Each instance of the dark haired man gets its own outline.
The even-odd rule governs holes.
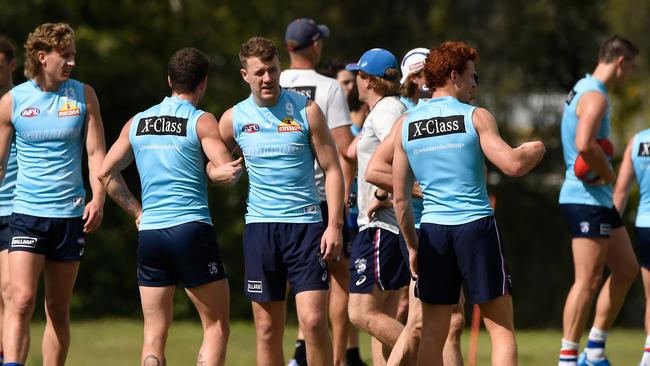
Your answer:
[[[233,161],[221,138],[215,116],[196,108],[206,91],[209,62],[205,53],[193,48],[184,48],[173,54],[168,62],[168,82],[172,90],[172,95],[153,107],[137,114],[126,123],[118,139],[109,151],[102,165],[99,177],[111,198],[136,219],[139,231],[138,240],[138,267],[137,274],[144,318],[144,338],[141,362],[146,365],[165,365],[164,352],[168,329],[172,320],[172,302],[176,285],[180,281],[198,311],[203,327],[203,341],[197,359],[197,365],[224,365],[229,331],[229,288],[207,203],[207,181],[205,169],[204,154],[209,160],[208,170],[212,181],[227,184],[235,183],[242,172],[241,161]],[[128,189],[120,173],[135,159],[142,185],[142,207]]]
[[[449,326],[452,306],[458,302],[462,283],[467,290],[469,301],[480,305],[484,321],[492,342],[492,365],[517,365],[517,350],[515,338],[509,274],[504,259],[501,238],[489,202],[486,186],[485,157],[506,174],[512,176],[521,176],[534,167],[542,158],[545,146],[539,141],[525,143],[514,149],[501,139],[494,117],[487,110],[467,104],[476,92],[477,76],[475,65],[479,57],[478,52],[462,42],[446,42],[431,50],[425,62],[425,75],[428,87],[434,91],[431,99],[423,106],[410,111],[397,121],[403,126],[395,138],[393,168],[393,181],[396,215],[409,251],[411,273],[417,280],[417,293],[422,305],[422,336],[418,354],[418,365],[443,365],[442,353]],[[411,201],[411,193],[415,179],[422,188],[424,203],[419,238],[416,234]]]
[[[270,40],[254,36],[241,46],[239,56],[242,66],[240,73],[250,87],[251,95],[224,113],[218,125],[224,140],[231,149],[239,147],[245,160],[249,179],[249,191],[243,241],[246,277],[246,294],[252,302],[257,338],[257,365],[284,365],[282,338],[285,322],[286,285],[288,281],[294,294],[300,327],[305,337],[308,365],[333,365],[332,347],[327,325],[327,304],[328,274],[326,261],[337,258],[341,251],[341,236],[343,205],[343,180],[335,145],[321,111],[317,104],[302,95],[281,89],[279,81],[280,67],[277,49]],[[314,158],[325,174],[325,193],[328,209],[328,223],[324,227],[314,179]]]
[[[615,174],[607,157],[597,141],[608,137],[610,132],[610,109],[608,89],[623,82],[633,72],[638,48],[624,37],[614,36],[602,43],[595,70],[577,82],[566,99],[561,125],[561,134],[564,158],[567,169],[559,200],[572,241],[575,278],[566,300],[563,316],[563,336],[559,360],[561,366],[589,365],[604,366],[610,365],[604,353],[607,332],[612,325],[623,303],[626,293],[640,270],[625,227],[613,203],[612,194]],[[585,350],[578,359],[577,350],[593,298],[600,285],[605,264],[609,266],[610,274],[601,288],[596,305],[596,313]],[[580,157],[599,178],[589,182],[579,179],[574,172],[575,161]]]

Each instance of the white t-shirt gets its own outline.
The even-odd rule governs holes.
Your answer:
[[[380,209],[375,215],[375,219],[371,221],[367,215],[367,209],[369,204],[373,198],[377,187],[365,181],[365,172],[370,159],[381,141],[382,141],[388,136],[395,121],[406,111],[406,107],[400,102],[399,97],[393,96],[383,98],[374,106],[365,120],[360,136],[357,147],[358,169],[358,204],[359,212],[358,221],[359,231],[363,230],[367,228],[378,227],[399,234],[399,227],[392,207]]]
[[[329,128],[333,129],[344,126],[348,126],[352,124],[348,105],[344,94],[341,89],[338,81],[332,78],[319,74],[315,70],[309,69],[287,69],[282,72],[280,76],[280,85],[285,89],[302,94],[311,100],[315,101],[322,111]],[[325,200],[324,173],[316,161],[315,164],[315,175],[318,198],[321,202]]]

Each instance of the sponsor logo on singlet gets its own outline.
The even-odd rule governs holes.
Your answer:
[[[437,117],[410,122],[408,128],[408,139],[409,141],[418,139],[466,132],[464,117],[463,115],[455,115],[453,116]]]
[[[242,127],[242,132],[247,133],[249,134],[258,132],[260,128],[258,124],[254,123],[250,123],[252,124],[247,124]]]
[[[571,90],[567,96],[565,102],[568,106],[572,101],[575,96],[576,96],[577,92],[575,90]]]
[[[35,117],[39,115],[40,114],[40,110],[38,108],[34,107],[28,107],[22,111],[20,115],[23,117],[28,118]]]
[[[643,142],[639,144],[638,156],[641,157],[649,157],[650,155],[650,142]]]
[[[314,86],[296,86],[292,87],[287,87],[286,90],[300,94],[306,97],[310,100],[314,100],[315,99],[316,87]]]
[[[136,134],[136,136],[147,135],[164,135],[187,136],[187,118],[181,118],[173,116],[153,116],[149,117],[141,118],[138,123]]]
[[[59,110],[58,112],[58,116],[61,117],[77,116],[80,115],[80,109],[74,102],[66,101]]]
[[[300,124],[292,118],[290,117],[285,117],[278,126],[278,133],[293,132],[301,132],[302,128]]]

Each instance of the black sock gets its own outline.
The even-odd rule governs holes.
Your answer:
[[[358,347],[354,347],[356,348],[350,348],[346,350],[346,362],[347,366],[366,366],[366,364],[361,360]]]
[[[296,340],[294,355],[294,358],[298,364],[300,366],[307,366],[306,352],[306,348],[305,341],[300,339]]]

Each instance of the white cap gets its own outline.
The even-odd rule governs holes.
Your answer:
[[[401,62],[401,70],[402,76],[400,84],[404,84],[404,83],[411,74],[418,72],[424,68],[424,64],[427,57],[430,51],[426,48],[419,47],[411,50],[406,53]]]

